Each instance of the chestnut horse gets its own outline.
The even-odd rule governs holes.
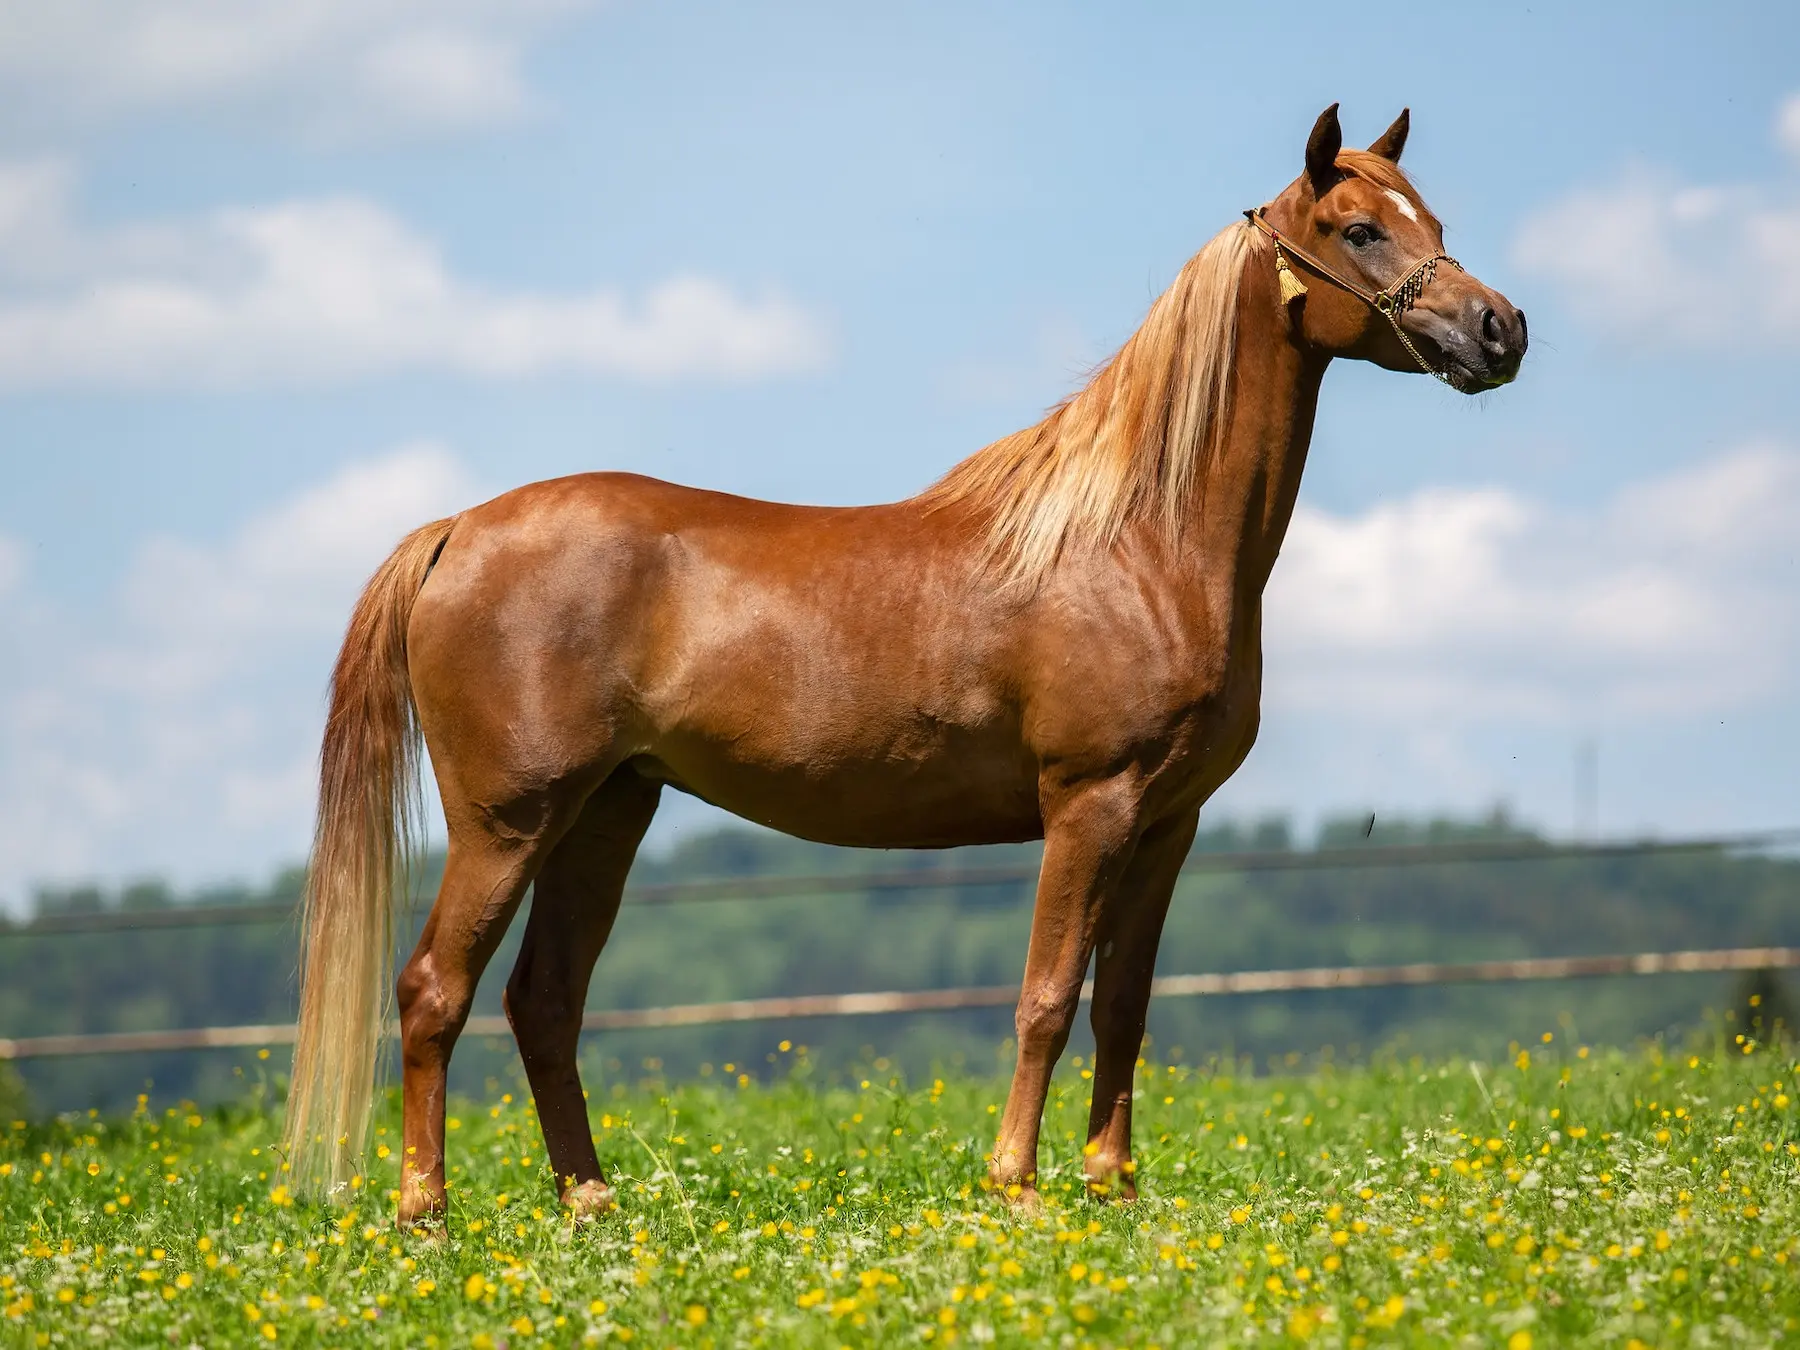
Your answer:
[[[1323,374],[1335,356],[1431,374],[1468,393],[1511,381],[1527,346],[1523,315],[1444,256],[1440,226],[1396,165],[1409,128],[1406,112],[1366,151],[1343,150],[1335,104],[1312,129],[1302,174],[1266,207],[1227,227],[1192,258],[1110,363],[1038,424],[982,449],[917,498],[883,506],[819,509],[754,501],[623,474],[589,474],[533,484],[410,534],[373,577],[355,609],[333,676],[305,923],[304,975],[287,1128],[294,1173],[334,1181],[362,1146],[384,1018],[391,901],[416,805],[418,744],[427,746],[447,821],[447,865],[434,907],[397,985],[404,1078],[403,1224],[443,1212],[446,1068],[480,976],[529,886],[535,897],[505,999],[564,1204],[580,1215],[609,1208],[575,1059],[589,976],[614,924],[628,870],[666,784],[779,831],[844,846],[927,848],[1043,838],[1044,851],[1017,1015],[1017,1063],[991,1162],[991,1180],[1015,1198],[1034,1195],[1041,1113],[1093,959],[1096,1053],[1085,1171],[1096,1189],[1132,1196],[1131,1092],[1160,930],[1203,803],[1246,758],[1259,721],[1261,598],[1295,503]]]

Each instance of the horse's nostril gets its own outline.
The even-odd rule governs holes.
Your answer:
[[[1482,316],[1481,329],[1484,340],[1491,345],[1499,345],[1502,340],[1502,333],[1496,313],[1492,308],[1486,308]]]
[[[1522,310],[1515,310],[1519,333],[1519,339],[1521,350],[1525,347],[1528,341],[1528,331],[1526,318]]]

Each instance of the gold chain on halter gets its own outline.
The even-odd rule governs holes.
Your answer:
[[[1284,253],[1289,253],[1312,270],[1365,302],[1387,319],[1401,343],[1423,372],[1454,388],[1456,381],[1425,358],[1405,331],[1400,320],[1414,306],[1435,276],[1440,261],[1462,272],[1462,265],[1450,255],[1439,253],[1426,257],[1412,267],[1399,281],[1380,291],[1372,291],[1343,275],[1281,235],[1263,216],[1260,208],[1244,211],[1246,218],[1273,241],[1281,296],[1284,304],[1306,293],[1305,283],[1293,274]]]

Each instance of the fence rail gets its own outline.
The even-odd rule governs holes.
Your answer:
[[[1604,858],[1757,851],[1800,844],[1800,828],[1673,839],[1652,838],[1558,845],[1528,838],[1429,845],[1375,845],[1295,851],[1286,850],[1194,853],[1183,868],[1183,876],[1214,873],[1295,871]],[[1034,864],[985,867],[896,869],[871,873],[732,878],[628,887],[624,899],[627,904],[657,906],[678,903],[864,892],[986,887],[1034,882],[1039,868]],[[0,937],[286,922],[295,920],[295,905],[285,903],[254,905],[190,905],[156,909],[45,914],[21,923],[0,923]]]
[[[1521,959],[1483,962],[1327,967],[1164,976],[1152,981],[1152,997],[1210,997],[1270,993],[1692,973],[1711,973],[1800,968],[1800,948],[1776,947]],[[778,997],[586,1013],[581,1026],[588,1031],[645,1029],[1014,1006],[1019,987],[1007,985],[916,991],[894,991]],[[290,1045],[296,1033],[291,1023],[198,1028],[180,1030],[62,1035],[0,1040],[0,1060]],[[468,1020],[464,1036],[507,1036],[512,1033],[504,1017],[482,1015]],[[1092,981],[1083,984],[1082,1000],[1092,999]]]

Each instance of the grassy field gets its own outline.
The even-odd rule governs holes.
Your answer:
[[[984,1158],[1005,1084],[976,1079],[904,1085],[874,1061],[862,1082],[820,1083],[802,1049],[785,1049],[761,1081],[725,1066],[693,1086],[617,1085],[593,1094],[594,1130],[624,1208],[578,1229],[557,1211],[529,1101],[511,1093],[452,1106],[453,1199],[448,1238],[430,1244],[391,1228],[398,1149],[391,1101],[363,1175],[339,1205],[320,1206],[292,1193],[274,1148],[279,1115],[250,1103],[209,1115],[184,1107],[51,1123],[0,1122],[0,1343],[37,1344],[711,1345],[1194,1344],[1769,1345],[1791,1341],[1800,1327],[1800,1152],[1794,1063],[1771,1052],[1612,1053],[1534,1041],[1506,1064],[1396,1062],[1247,1079],[1227,1070],[1145,1066],[1137,1129],[1144,1198],[1130,1205],[1088,1199],[1079,1180],[1087,1082],[1078,1061],[1059,1080],[1045,1125],[1045,1204],[1026,1213],[983,1191]]]

